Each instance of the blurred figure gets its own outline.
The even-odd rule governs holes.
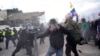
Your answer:
[[[98,47],[100,50],[100,19],[98,20],[97,20],[96,24],[97,22],[97,36],[96,37],[98,41]]]
[[[69,31],[64,28],[64,27],[57,23],[57,22],[54,18],[50,20],[49,27],[44,33],[39,36],[38,37],[38,38],[42,38],[48,36],[49,34],[50,40],[50,46],[46,55],[47,56],[51,56],[56,53],[56,56],[63,56],[63,52],[64,38],[64,34],[67,34],[71,39],[71,35]]]
[[[2,35],[3,31],[1,29],[0,31],[0,42],[3,42],[3,38],[4,39]]]
[[[20,28],[18,32],[18,40],[20,36],[22,31],[22,28]]]
[[[3,42],[4,40],[4,38],[6,35],[5,29],[1,30],[0,31],[0,42]],[[0,51],[2,51],[2,48],[0,46]]]
[[[13,41],[14,32],[8,28],[6,28],[6,49],[8,49],[8,46],[10,39],[13,43],[15,47],[16,45],[16,44],[14,40]]]
[[[40,33],[42,34],[45,30],[43,23],[42,23],[40,27]],[[44,43],[44,38],[40,38],[40,44],[44,44],[45,42]]]
[[[90,27],[91,32],[90,30],[91,34],[91,36],[94,41],[95,45],[97,45],[97,38],[96,40],[97,28],[96,21],[92,21]]]
[[[2,33],[4,31],[0,30],[0,41],[3,42],[3,38]]]
[[[74,19],[70,16],[66,17],[65,25],[64,25],[66,29],[68,29],[72,35],[73,39],[72,38],[68,36],[66,39],[67,43],[66,45],[66,49],[65,52],[66,56],[71,56],[71,51],[73,51],[74,55],[75,56],[79,56],[78,52],[77,51],[77,45],[80,40],[80,36],[79,35],[80,33],[78,24],[74,21],[71,19]]]
[[[16,29],[17,28],[13,28],[14,34],[15,32],[14,36],[14,40],[18,39],[18,33]]]
[[[30,26],[29,28],[27,24],[26,27],[22,27],[24,28],[20,30],[20,34],[18,42],[16,48],[12,54],[12,56],[15,56],[16,53],[20,51],[21,47],[22,49],[23,47],[24,46],[27,52],[27,55],[32,56],[32,44],[31,39],[32,41],[31,37],[32,39],[32,34],[29,33],[31,33],[30,28]],[[34,35],[34,34],[33,33],[33,35]]]
[[[6,33],[5,29],[3,29],[2,34],[3,38],[6,37]]]
[[[11,39],[14,45],[15,46],[16,46],[15,39],[15,32],[14,31],[10,29],[10,33]]]
[[[29,36],[27,37],[30,37],[30,42],[32,47],[34,47],[34,41],[35,35],[36,35],[38,31],[37,28],[35,28],[32,24],[28,24],[26,28],[29,30],[27,31]]]
[[[89,29],[90,31],[90,26],[89,22],[86,22],[85,18],[82,18],[81,22],[82,20],[81,30],[84,40],[83,42],[86,44],[88,44],[89,38],[90,38],[89,33],[90,35]]]
[[[0,43],[3,42],[2,31],[1,29],[0,32]],[[0,46],[0,51],[2,51],[2,48]]]

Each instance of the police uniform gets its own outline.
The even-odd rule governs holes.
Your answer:
[[[28,34],[26,29],[22,30],[20,35],[19,40],[17,44],[16,48],[12,54],[12,56],[15,56],[16,53],[20,51],[21,47],[22,49],[23,47],[24,46],[26,50],[28,55],[31,56],[32,56],[32,51],[31,47],[30,38]]]
[[[14,40],[13,39],[14,32],[12,30],[8,29],[6,31],[6,36],[5,34],[6,38],[6,49],[8,49],[8,46],[10,39],[13,43],[15,47],[16,45],[16,44]]]
[[[2,35],[2,31],[0,29],[0,42],[4,41],[3,40]],[[2,51],[2,48],[0,46],[0,51]]]
[[[45,32],[44,31],[45,29],[43,24],[41,24],[40,28],[40,32],[41,34]],[[44,44],[45,42],[44,43],[44,38],[40,38],[40,44]]]
[[[14,33],[14,38],[15,40],[18,39],[18,32],[15,27],[13,30],[15,34]]]
[[[3,42],[2,30],[0,30],[0,42]]]
[[[4,38],[6,35],[6,34],[5,30],[3,30],[2,35]]]

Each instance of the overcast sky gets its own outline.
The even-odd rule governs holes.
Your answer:
[[[62,20],[69,11],[70,13],[70,10],[69,5],[71,1],[73,5],[79,15],[83,15],[81,14],[86,11],[92,12],[91,9],[98,8],[100,8],[99,5],[100,7],[100,0],[0,0],[0,8],[3,9],[18,8],[24,12],[28,12],[41,11],[45,11],[46,13],[45,14],[46,20],[47,20],[54,17],[60,19],[58,20]]]

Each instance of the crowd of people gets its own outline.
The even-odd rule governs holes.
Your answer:
[[[82,19],[81,27],[81,31],[84,41],[83,42],[87,44],[88,44],[88,43],[91,39],[94,40],[95,45],[99,47],[100,50],[100,43],[99,45],[100,41],[99,43],[100,39],[98,38],[100,38],[99,34],[100,36],[99,32],[100,34],[100,18],[96,20],[89,22],[85,20],[87,19],[83,18]]]
[[[15,39],[16,41],[17,37],[16,33],[17,35],[17,31],[14,27],[13,30],[8,28],[5,29],[1,30],[0,31],[0,42],[3,42],[4,40],[4,38],[6,38],[5,42],[6,46],[5,44],[6,48],[7,49],[8,49],[9,41],[11,40],[15,47],[16,45]],[[1,46],[0,49],[1,50],[2,50]]]
[[[67,17],[66,18],[66,22],[65,20],[64,25],[59,24],[56,20],[55,18],[51,19],[49,23],[49,28],[48,26],[47,31],[44,27],[43,24],[41,24],[40,29],[41,30],[35,29],[33,29],[35,28],[29,25],[27,25],[22,28],[18,31],[14,28],[13,30],[12,30],[8,28],[1,30],[0,31],[0,42],[3,42],[4,38],[6,38],[6,42],[5,40],[6,45],[6,49],[8,49],[8,45],[10,40],[11,40],[16,48],[13,52],[12,55],[13,56],[15,56],[17,52],[19,52],[21,48],[25,48],[27,52],[27,55],[32,56],[32,47],[34,47],[34,37],[37,37],[37,39],[40,38],[40,44],[46,43],[44,41],[44,39],[47,35],[50,39],[49,38],[50,42],[50,45],[48,50],[46,56],[52,56],[55,52],[56,54],[56,56],[63,56],[64,39],[64,36],[67,35],[65,38],[66,38],[66,42],[67,42],[65,46],[66,46],[66,48],[65,52],[66,56],[71,56],[71,50],[74,54],[74,56],[79,56],[77,49],[77,45],[80,44],[78,45],[88,44],[89,41],[94,40],[95,45],[99,47],[100,50],[100,19],[94,21],[88,22],[87,22],[85,18],[82,18],[81,23],[80,23],[73,21],[73,17],[69,16]],[[18,42],[16,43],[15,41],[17,38]],[[0,48],[0,52],[2,49],[3,48]],[[45,31],[43,30],[45,29]]]
[[[16,53],[20,51],[19,50],[22,48],[25,48],[27,52],[28,53],[26,54],[31,56],[32,55],[32,51],[31,48],[34,47],[34,38],[38,31],[41,33],[42,33],[44,29],[43,25],[42,23],[39,29],[41,30],[39,30],[36,28],[32,29],[34,28],[30,25],[32,24],[28,24],[24,26],[18,30],[15,28],[12,29],[8,28],[1,30],[0,31],[0,43],[4,42],[5,40],[5,47],[7,50],[9,46],[7,45],[9,45],[9,41],[13,41],[11,42],[15,45],[13,46],[16,47],[16,48],[13,53],[12,56],[15,56]],[[44,44],[44,38],[40,38],[40,44]],[[2,49],[0,46],[0,51],[2,51]]]

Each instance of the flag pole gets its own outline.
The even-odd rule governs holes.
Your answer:
[[[76,19],[77,24],[79,20],[79,16],[77,14]]]

